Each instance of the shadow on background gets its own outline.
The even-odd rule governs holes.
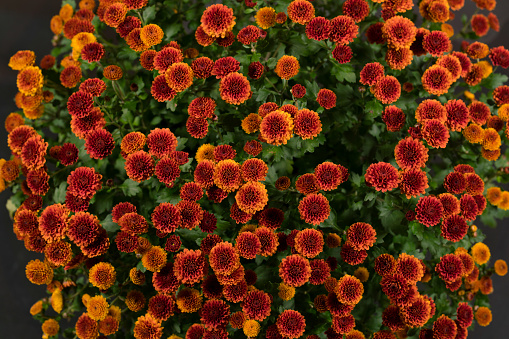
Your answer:
[[[7,134],[3,126],[3,121],[8,114],[16,110],[13,100],[16,91],[16,73],[7,66],[9,58],[17,51],[27,49],[35,51],[38,64],[42,57],[51,51],[51,40],[53,35],[49,28],[49,23],[52,16],[59,13],[60,1],[22,0],[24,1],[1,1],[0,10],[0,85],[0,158],[10,158],[10,152],[7,146]],[[0,195],[0,218],[2,226],[0,230],[0,256],[4,261],[0,277],[0,325],[2,338],[39,338],[42,334],[39,322],[32,319],[28,309],[38,300],[47,296],[44,286],[33,285],[25,277],[25,266],[29,261],[43,256],[25,249],[23,242],[17,240],[12,231],[12,223],[4,206],[10,194],[8,190]],[[470,332],[469,338],[508,338],[509,310],[507,297],[509,293],[509,276],[503,277],[493,276],[493,283],[495,291],[491,298],[493,320],[490,326]],[[509,261],[509,247],[507,243],[509,236],[509,222],[505,221],[496,229],[480,226],[487,236],[486,244],[490,247],[492,255],[491,263],[500,258]],[[492,31],[482,40],[493,47],[503,45],[509,48],[509,0],[498,1],[495,12],[499,18],[501,25],[500,33]],[[471,0],[466,0],[466,6],[471,14],[476,9]],[[460,24],[459,15],[453,22]],[[64,328],[74,325],[62,323]]]

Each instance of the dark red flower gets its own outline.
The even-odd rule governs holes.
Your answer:
[[[342,64],[350,62],[353,56],[353,53],[351,48],[349,45],[337,44],[332,52],[333,59],[334,58],[338,63]]]
[[[419,327],[424,326],[430,317],[430,313],[431,309],[428,300],[421,296],[419,296],[411,305],[401,308],[401,316],[405,324],[411,327]]]
[[[169,317],[173,315],[176,308],[175,302],[171,296],[164,294],[157,294],[149,299],[148,308],[148,314],[152,315],[156,319],[160,321],[166,321]]]
[[[438,274],[441,279],[448,282],[452,282],[456,280],[461,277],[464,271],[464,267],[462,261],[459,257],[454,254],[446,254],[440,258],[440,262],[435,266],[435,270]]]
[[[164,156],[157,163],[155,167],[155,174],[157,178],[160,182],[165,183],[169,187],[173,186],[174,180],[180,176],[180,169],[178,163],[174,159]]]
[[[400,314],[399,307],[398,307],[394,305],[389,305],[382,313],[382,325],[389,327],[391,331],[397,331],[403,329],[405,326],[405,324],[401,318]]]
[[[245,280],[241,280],[239,283],[230,285],[226,285],[223,287],[223,291],[222,291],[225,299],[231,302],[236,303],[243,301],[246,296],[247,296],[248,286]]]
[[[384,192],[389,191],[397,187],[399,182],[398,172],[395,167],[388,163],[382,162],[377,162],[379,163],[372,164],[367,168],[365,176],[366,183],[370,186],[372,186],[378,191]]]
[[[257,156],[262,150],[262,146],[259,141],[254,140],[250,140],[249,142],[248,140],[244,146],[243,150],[250,155],[255,156]]]
[[[285,284],[289,286],[296,287],[302,286],[304,284],[308,281],[311,275],[311,268],[308,260],[300,255],[290,255],[280,261],[279,270],[279,275],[282,279]]]
[[[234,72],[238,72],[240,68],[240,62],[239,62],[234,58],[230,56],[228,57],[219,58],[219,59],[215,61],[211,74],[216,76],[217,79],[221,79],[225,77],[229,74]]]
[[[202,280],[206,269],[206,263],[204,254],[199,250],[194,250],[184,249],[183,251],[176,254],[174,258],[174,263],[173,272],[176,278],[182,283],[191,285],[198,282]]]
[[[356,38],[358,34],[358,27],[355,23],[354,19],[345,15],[341,15],[334,18],[330,21],[329,40],[338,44],[348,44]]]
[[[369,63],[364,66],[360,73],[360,81],[362,84],[371,86],[375,84],[380,78],[384,76],[384,66],[377,62],[372,62],[374,63]]]
[[[406,280],[409,285],[415,285],[419,281],[420,281],[424,274],[424,271],[421,263],[415,256],[409,255],[405,253],[401,253],[396,263],[396,269],[397,274],[401,275],[402,278]]]
[[[471,17],[471,21],[470,21],[472,29],[476,35],[480,37],[486,35],[489,30],[490,27],[488,19],[485,15],[481,14],[476,14]]]
[[[217,276],[212,274],[212,275],[207,276],[203,281],[201,285],[204,296],[209,299],[219,299],[222,297],[223,293],[223,287],[219,281],[218,282]]]
[[[336,106],[336,96],[334,92],[328,89],[320,89],[320,90],[317,95],[316,99],[320,106],[324,107],[326,109],[330,109]]]
[[[169,67],[176,63],[181,63],[184,59],[184,57],[181,50],[173,47],[166,47],[161,50],[154,56],[153,65],[154,68],[159,71],[159,74],[163,74],[167,71]]]
[[[305,29],[306,35],[308,39],[312,39],[318,41],[324,40],[328,38],[328,34],[330,29],[330,21],[323,17],[315,17],[308,22]]]
[[[385,253],[380,255],[375,259],[374,267],[375,271],[378,275],[379,275],[383,277],[391,275],[394,271],[396,266],[396,261],[392,255]]]
[[[214,214],[207,211],[204,211],[203,217],[201,221],[200,222],[199,227],[202,232],[211,233],[215,232],[214,231],[217,227],[217,219]]]
[[[356,23],[362,21],[368,15],[370,10],[369,5],[365,0],[347,0],[343,5],[343,14],[353,18]]]
[[[374,44],[384,44],[386,41],[384,37],[383,38],[382,28],[384,24],[383,22],[378,22],[369,26],[367,30],[366,31],[366,36],[368,40],[369,43]]]
[[[333,316],[344,316],[348,314],[352,311],[355,306],[354,304],[348,305],[349,304],[344,304],[339,301],[338,298],[337,294],[334,292],[330,292],[326,297],[325,303],[327,308]]]
[[[96,78],[90,78],[83,81],[80,85],[79,90],[90,94],[95,97],[99,97],[106,89],[106,85],[103,80]]]
[[[278,329],[280,334],[285,337],[291,339],[298,338],[302,336],[305,330],[306,325],[304,316],[300,312],[293,310],[284,310],[278,317],[276,323]]]
[[[422,224],[428,227],[433,226],[439,223],[442,217],[444,211],[441,203],[439,199],[435,197],[431,196],[426,196],[420,198],[416,206],[416,219]]]
[[[447,119],[447,111],[445,107],[437,100],[433,99],[426,99],[419,104],[415,113],[415,115],[417,122],[422,123],[428,120],[433,119],[439,120],[441,122],[445,123]]]
[[[460,131],[464,129],[467,125],[470,120],[469,111],[465,103],[461,100],[450,100],[445,104],[445,108],[447,112],[447,118],[446,125],[450,130],[455,131]]]
[[[213,70],[214,63],[210,58],[206,57],[200,57],[192,61],[191,67],[193,71],[194,76],[201,79],[205,79],[211,76],[212,68]]]
[[[67,107],[70,115],[77,118],[82,118],[89,115],[93,107],[93,97],[90,93],[80,90],[70,95],[67,101]]]
[[[177,209],[179,209],[181,218],[181,227],[188,229],[192,229],[199,225],[203,217],[203,210],[197,202],[191,201],[182,200],[176,204]]]
[[[208,7],[203,13],[201,18],[201,22],[204,32],[209,35],[213,37],[224,37],[226,33],[232,30],[235,24],[235,16],[233,16],[233,10],[225,5],[219,4],[215,4]]]
[[[509,86],[505,85],[501,85],[494,90],[492,95],[494,100],[498,106],[502,106],[504,104],[508,104],[509,102]]]
[[[438,196],[440,200],[444,209],[444,213],[443,217],[444,219],[449,217],[453,215],[456,215],[460,213],[460,206],[459,201],[453,194],[449,193],[443,193]]]
[[[260,253],[261,249],[261,243],[258,237],[254,233],[248,232],[243,232],[238,235],[236,239],[236,243],[235,247],[238,251],[240,256],[247,259],[255,259],[256,255]]]
[[[321,223],[326,220],[329,216],[330,212],[330,208],[329,203],[326,197],[321,194],[309,194],[303,198],[300,202],[298,207],[300,215],[302,220],[313,225],[317,225]]]
[[[263,75],[265,68],[260,62],[256,61],[257,62],[251,62],[248,67],[248,76],[253,79],[256,80],[260,78]]]
[[[323,236],[318,230],[312,229],[305,229],[297,233],[295,237],[295,243],[294,247],[297,252],[307,258],[314,258],[322,252],[324,243]]]
[[[354,249],[358,251],[363,250],[369,250],[370,247],[372,247],[376,240],[376,232],[373,227],[369,224],[362,222],[358,222],[353,224],[348,228],[347,235],[347,241]]]
[[[383,277],[380,283],[383,292],[387,295],[390,300],[395,300],[400,296],[407,293],[409,286],[406,280],[399,274],[390,274]]]
[[[138,236],[125,232],[119,231],[115,239],[116,244],[119,251],[127,253],[131,253],[135,251],[138,245]]]
[[[203,195],[203,188],[196,183],[194,182],[188,182],[181,186],[180,193],[180,198],[183,200],[197,201],[201,199]]]
[[[344,304],[350,305],[354,305],[358,303],[362,297],[364,290],[363,285],[359,279],[353,276],[349,275],[345,275],[338,280],[334,293],[335,292],[339,301]]]
[[[216,41],[218,45],[225,48],[231,46],[235,41],[235,35],[231,32],[227,32],[224,38],[222,37],[217,37],[215,41]]]
[[[449,38],[445,32],[437,30],[431,32],[425,35],[422,42],[424,50],[433,56],[438,57],[451,50],[452,46]]]
[[[89,132],[86,137],[85,148],[90,157],[94,159],[103,159],[111,154],[115,146],[115,142],[113,138],[112,134],[105,129],[97,129]]]
[[[498,46],[500,47],[495,47],[490,49],[489,57],[494,67],[495,66],[500,66],[503,68],[508,68],[509,66],[509,50],[506,49],[502,46]]]
[[[227,275],[232,273],[236,269],[238,268],[240,264],[238,252],[232,244],[228,242],[222,242],[215,245],[211,250],[209,254],[209,262],[211,267],[216,274],[223,274]]]
[[[227,325],[229,321],[230,309],[228,305],[224,301],[220,300],[216,300],[212,299],[205,302],[200,311],[201,321],[207,329],[218,329],[223,327]]]
[[[371,88],[371,90],[377,100],[384,104],[390,104],[398,100],[401,94],[401,86],[398,80],[393,76],[382,76]]]
[[[457,332],[457,327],[454,321],[448,317],[442,314],[433,324],[433,338],[440,339],[455,339]]]
[[[154,160],[147,152],[143,151],[138,151],[128,155],[124,166],[127,174],[129,178],[135,181],[140,182],[147,180],[154,174],[155,167],[154,164]]]
[[[330,271],[331,273],[331,269],[329,265],[325,260],[321,259],[315,259],[310,261],[311,275],[309,279],[309,282],[314,285],[319,285],[324,284],[327,279],[331,276]]]
[[[399,141],[395,148],[395,159],[399,167],[405,170],[414,169],[418,169],[424,167],[428,158],[428,150],[420,140],[418,140],[408,137]]]
[[[78,212],[69,219],[69,225],[67,231],[67,235],[72,242],[81,247],[89,245],[94,242],[98,234],[98,232],[101,227],[99,220],[96,216],[86,212]]]
[[[179,226],[181,221],[180,212],[175,206],[170,203],[160,203],[154,210],[151,215],[151,220],[155,228],[162,232],[167,233],[171,233],[175,231]]]
[[[262,226],[256,229],[254,233],[260,240],[261,245],[261,249],[259,254],[266,257],[273,255],[276,251],[278,247],[279,243],[278,236],[274,232],[274,231],[266,227]]]
[[[292,95],[296,98],[301,98],[305,96],[306,92],[306,88],[300,84],[294,84],[296,85],[292,86],[291,91]]]
[[[350,265],[357,265],[361,263],[366,259],[367,255],[367,254],[366,250],[362,250],[358,251],[354,249],[355,248],[348,243],[346,243],[342,245],[340,254],[343,261]]]
[[[182,242],[179,236],[175,234],[172,234],[167,237],[164,249],[169,252],[178,252],[181,247],[182,243]]]
[[[249,82],[245,76],[237,72],[232,72],[227,75],[221,79],[219,88],[220,94],[222,99],[228,103],[232,104],[237,105],[241,104],[247,100],[251,97],[251,88]]]
[[[127,213],[122,216],[118,221],[119,226],[121,227],[121,231],[127,232],[133,234],[133,235],[146,233],[148,230],[148,223],[144,217],[135,212],[130,212],[132,213]]]
[[[80,167],[75,170],[71,172],[67,179],[68,185],[67,190],[74,195],[83,197],[90,198],[99,190],[100,190],[102,186],[101,182],[102,176],[95,172],[94,168],[84,167]]]
[[[237,40],[240,42],[245,45],[250,45],[251,43],[255,43],[260,37],[260,30],[257,26],[249,25],[241,29],[237,35]]]
[[[436,119],[431,119],[425,121],[421,130],[423,138],[425,139],[429,146],[436,148],[445,148],[448,142],[450,136],[448,131],[442,122]]]
[[[82,49],[81,52],[81,56],[83,60],[90,62],[96,62],[101,60],[104,55],[105,51],[104,46],[101,44],[97,42],[87,43]]]
[[[271,300],[270,295],[260,290],[254,290],[249,292],[248,292],[242,303],[242,309],[245,314],[251,319],[255,320],[262,321],[270,315],[271,309]]]
[[[386,106],[382,114],[382,119],[385,123],[388,131],[395,132],[399,131],[404,125],[406,120],[406,116],[404,112],[400,108],[390,105],[392,106]]]
[[[234,220],[235,220],[238,225],[240,223],[243,224],[247,223],[251,219],[253,215],[245,212],[241,210],[236,202],[231,206],[230,211],[230,217]]]
[[[460,199],[460,205],[461,215],[468,221],[472,221],[476,219],[478,213],[478,209],[477,204],[475,200],[472,196],[468,194],[464,194]]]

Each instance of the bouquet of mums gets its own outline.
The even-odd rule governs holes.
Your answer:
[[[280,0],[226,0],[219,3],[190,0],[66,0],[47,26],[54,33],[52,54],[40,57],[29,50],[14,51],[8,66],[18,72],[14,111],[4,118],[12,157],[0,160],[0,189],[12,192],[7,204],[15,235],[35,257],[26,264],[26,279],[47,289],[47,296],[35,302],[29,311],[42,325],[42,338],[225,339],[229,338],[306,339],[465,339],[474,327],[486,326],[493,320],[488,297],[493,291],[492,278],[507,274],[506,261],[491,257],[482,229],[509,215],[509,192],[502,188],[509,180],[506,146],[509,135],[509,85],[500,68],[509,68],[509,49],[481,42],[489,30],[499,31],[495,0]],[[466,1],[475,3],[478,10],[473,16],[461,13]]]

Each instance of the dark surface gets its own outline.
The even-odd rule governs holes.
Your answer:
[[[24,1],[3,1],[0,5],[0,81],[0,158],[10,158],[10,152],[7,146],[7,134],[3,126],[4,119],[11,112],[16,110],[13,100],[16,91],[16,71],[11,70],[7,65],[9,59],[16,51],[26,49],[33,50],[37,57],[37,65],[43,56],[50,52],[52,33],[49,28],[49,22],[52,16],[58,13],[61,1],[22,0]],[[0,195],[0,218],[1,222],[0,255],[4,263],[0,275],[0,338],[40,338],[42,334],[39,323],[33,319],[29,313],[30,306],[39,299],[46,296],[45,287],[31,284],[25,277],[25,265],[30,260],[43,257],[42,255],[26,251],[23,242],[17,240],[12,231],[12,223],[4,206],[10,194],[7,190]],[[505,277],[494,276],[493,283],[495,292],[491,297],[493,320],[489,326],[470,333],[469,338],[508,338],[509,310],[507,303],[509,287],[509,275]],[[495,229],[479,226],[487,235],[486,244],[491,248],[492,262],[499,258],[509,261],[509,247],[507,243],[509,236],[509,225],[506,220]],[[483,41],[491,46],[504,45],[509,48],[509,1],[500,0],[495,11],[500,20],[501,28],[499,33],[491,31]],[[468,9],[476,10],[470,0],[466,0]],[[461,19],[457,17],[453,22],[458,23]]]

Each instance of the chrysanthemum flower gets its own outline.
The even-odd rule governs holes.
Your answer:
[[[385,123],[388,131],[395,132],[399,131],[404,125],[406,120],[406,116],[404,112],[400,108],[390,105],[392,106],[386,106],[382,114],[382,119]]]
[[[331,269],[329,265],[325,260],[321,259],[315,259],[310,261],[311,273],[309,280],[310,283],[314,285],[321,285],[325,283],[330,276]]]
[[[372,226],[366,223],[362,222],[357,222],[350,226],[347,232],[347,242],[356,250],[368,250],[373,245],[376,240],[376,232]]]
[[[143,293],[137,290],[132,290],[127,293],[127,295],[125,298],[125,302],[128,309],[134,312],[137,312],[144,308],[146,301],[146,299]]]
[[[64,205],[59,204],[55,204],[47,207],[43,211],[40,216],[39,223],[39,229],[44,239],[49,242],[58,240],[64,238],[68,227],[68,218],[69,210],[66,209]]]
[[[422,224],[428,227],[433,226],[439,223],[444,211],[441,203],[439,199],[435,197],[429,196],[424,196],[426,197],[421,197],[416,205],[416,219]]]
[[[140,182],[147,180],[154,174],[155,167],[154,164],[154,160],[147,152],[143,151],[137,151],[128,155],[125,164],[125,169],[127,174],[129,178],[135,181]]]
[[[471,143],[482,143],[483,138],[484,134],[484,129],[480,126],[478,124],[472,123],[464,129],[462,133],[465,137],[466,140]]]
[[[83,32],[93,33],[95,32],[95,28],[93,24],[87,20],[83,20],[78,18],[70,18],[63,26],[63,32],[64,36],[68,39],[72,39],[76,34]],[[55,26],[62,25],[56,19],[53,23],[57,25]],[[52,27],[56,30],[60,27]],[[58,34],[62,31],[59,29],[60,32]]]
[[[44,169],[40,168],[35,170],[29,171],[26,176],[27,178],[27,185],[30,190],[33,194],[40,195],[44,195],[48,192],[50,187],[48,182],[50,177]]]
[[[271,297],[266,293],[260,290],[255,290],[248,292],[243,301],[242,309],[245,314],[250,319],[262,321],[270,315],[271,307]]]
[[[425,139],[429,146],[436,148],[445,148],[448,142],[449,138],[449,133],[447,129],[442,122],[436,119],[431,119],[425,121],[421,130],[423,138]]]
[[[502,46],[490,48],[489,57],[493,66],[500,66],[503,68],[508,68],[509,66],[509,51]]]
[[[458,80],[462,73],[462,70],[461,63],[458,57],[451,54],[447,54],[449,55],[444,55],[438,58],[437,62],[436,64],[445,68],[451,73],[452,78],[453,82],[457,80]]]
[[[207,301],[203,306],[200,312],[201,320],[205,327],[209,329],[216,329],[221,328],[227,325],[229,320],[230,309],[228,304],[221,300],[216,300],[212,299]]]
[[[255,16],[255,20],[258,26],[262,28],[263,29],[268,29],[276,24],[276,14],[275,10],[271,7],[261,7],[257,12]]]
[[[490,27],[488,19],[485,15],[481,14],[476,14],[471,17],[470,25],[471,24],[472,29],[477,36],[481,37],[487,34],[489,30]]]
[[[451,74],[446,68],[438,65],[433,65],[426,70],[423,75],[421,79],[424,88],[428,93],[436,95],[442,95],[446,93],[449,89],[453,81]]]
[[[178,62],[173,64],[166,70],[165,74],[165,78],[168,84],[168,86],[178,93],[183,91],[191,86],[193,82],[193,72],[191,67],[187,64],[183,62]]]
[[[300,65],[296,57],[287,55],[283,55],[277,62],[275,71],[278,76],[284,80],[288,80],[292,78],[298,74],[300,67]],[[306,0],[301,0],[306,2]]]
[[[464,102],[460,99],[461,100],[450,100],[445,104],[445,108],[447,112],[447,117],[446,126],[452,131],[460,131],[466,127],[470,119],[469,112],[467,107]]]
[[[159,71],[159,74],[163,74],[174,64],[183,62],[184,57],[182,53],[179,49],[172,47],[166,47],[160,51],[155,54],[153,61],[153,68]],[[148,52],[143,52],[146,53]]]
[[[149,314],[147,314],[137,318],[133,330],[133,336],[137,339],[153,339],[162,337],[163,328],[160,322]]]
[[[140,29],[142,30],[140,32],[140,37],[144,44],[150,47],[158,44],[161,43],[164,36],[164,32],[162,30],[158,25],[154,24],[149,24]]]
[[[320,90],[317,95],[316,101],[318,102],[320,106],[324,107],[326,109],[330,109],[336,106],[336,96],[334,92],[328,89],[320,89]]]
[[[146,279],[145,276],[145,274],[140,270],[135,267],[133,267],[129,272],[129,277],[132,283],[136,285],[140,285],[140,286],[144,284]]]
[[[201,25],[196,29],[195,34],[195,38],[198,44],[205,47],[211,45],[215,40],[216,42],[216,38],[207,34],[204,30],[202,25]]]
[[[508,267],[506,262],[504,260],[500,259],[494,263],[494,269],[496,274],[500,276],[504,276],[506,275],[508,271]]]
[[[91,198],[97,191],[101,189],[102,185],[101,183],[102,175],[96,173],[93,168],[85,167],[80,167],[75,170],[68,176],[67,181],[69,185],[66,190],[77,196]]]
[[[116,31],[120,36],[122,38],[126,38],[132,30],[137,28],[141,28],[141,21],[138,17],[132,16],[126,16],[122,22],[116,27]]]
[[[324,242],[322,234],[318,231],[314,229],[305,229],[300,231],[295,238],[295,250],[300,254],[308,258],[313,258],[322,252],[323,248]]]
[[[394,152],[396,161],[399,167],[405,170],[412,169],[416,169],[424,167],[428,158],[428,150],[420,140],[418,140],[408,137],[407,138],[400,140],[396,146]]]
[[[103,21],[109,26],[114,28],[118,27],[120,23],[122,23],[123,22],[128,10],[127,6],[123,3],[113,3],[107,7],[104,13]]]
[[[151,216],[151,220],[155,228],[162,232],[167,233],[172,233],[177,229],[180,224],[181,217],[180,216],[180,211],[173,205],[169,203],[161,203],[153,211]]]
[[[167,253],[164,249],[159,246],[153,246],[144,253],[141,260],[144,267],[148,270],[152,272],[157,272],[166,265],[167,259]]]
[[[99,288],[101,290],[106,290],[112,286],[115,282],[116,278],[115,268],[109,263],[104,262],[100,262],[95,265],[89,270],[89,280],[92,285]]]
[[[182,200],[176,204],[177,209],[179,209],[181,218],[181,222],[180,226],[187,229],[192,229],[199,225],[200,221],[202,220],[204,211],[198,203],[194,201]]]
[[[17,52],[10,58],[8,65],[11,69],[18,71],[22,70],[27,67],[30,66],[34,65],[35,61],[35,53],[32,51],[26,50],[22,50]]]
[[[237,35],[237,40],[243,44],[244,45],[250,45],[251,43],[255,43],[260,37],[260,30],[257,26],[249,25],[241,29]]]
[[[321,223],[326,220],[329,216],[330,212],[330,208],[329,203],[326,197],[321,194],[309,194],[303,198],[300,202],[298,207],[300,214],[302,220],[313,225],[317,225]]]
[[[26,265],[25,273],[27,278],[31,283],[39,285],[44,284],[49,284],[53,279],[53,268],[52,270],[46,262],[42,262],[38,259],[32,260]]]
[[[462,327],[467,328],[471,325],[473,321],[474,315],[472,308],[468,303],[464,302],[460,302],[458,305],[457,310],[457,320]]]
[[[37,169],[43,167],[46,161],[45,157],[48,145],[40,135],[35,135],[28,138],[21,148],[20,157],[22,161],[23,166],[30,170]]]
[[[226,33],[232,31],[235,24],[235,17],[232,9],[224,5],[220,4],[215,4],[208,7],[203,13],[201,19],[201,26],[204,32],[208,35],[212,37],[225,37]]]
[[[76,86],[80,81],[82,76],[81,68],[76,66],[70,66],[68,67],[67,67],[61,72],[60,77],[60,82],[64,87],[68,88],[72,88]]]
[[[482,148],[481,150],[482,152],[482,157],[485,159],[489,161],[494,161],[498,159],[500,157],[501,153],[500,149],[498,149],[493,151]]]
[[[214,246],[211,250],[209,254],[209,262],[211,267],[216,274],[231,274],[234,270],[238,268],[240,264],[238,252],[232,244],[228,242],[223,242]]]
[[[17,76],[17,85],[18,89],[22,94],[30,96],[35,95],[38,90],[42,88],[43,84],[43,77],[42,72],[40,68],[36,66],[27,66],[20,71]]]
[[[254,233],[248,232],[243,232],[238,235],[236,239],[236,243],[235,247],[239,253],[240,256],[247,259],[255,259],[256,255],[260,253],[261,249],[261,243],[258,237]]]
[[[441,279],[447,282],[451,282],[455,281],[463,275],[464,269],[462,261],[459,257],[454,254],[446,254],[440,258],[440,262],[435,266],[435,270],[438,274]]]
[[[382,32],[384,37],[387,41],[387,43],[397,49],[406,48],[410,48],[410,47],[415,39],[417,29],[412,21],[407,18],[400,16],[394,16],[385,22],[382,28]]]
[[[143,52],[140,56],[140,65],[147,70],[151,71],[155,69],[154,61],[157,54],[158,53],[154,50],[150,49]]]
[[[279,110],[275,110],[265,116],[262,121],[260,125],[260,132],[266,142],[271,144],[276,145],[286,144],[292,136],[294,126],[293,124],[293,120],[289,114],[285,112]]]
[[[15,227],[21,235],[28,235],[38,231],[39,222],[37,213],[33,211],[26,209],[22,210],[18,209],[14,215]]]
[[[98,325],[97,321],[91,318],[87,313],[83,313],[78,319],[75,325],[76,334],[78,338],[93,338],[98,337],[99,333],[98,332]]]
[[[102,320],[107,316],[108,312],[109,305],[105,298],[101,295],[97,295],[95,296],[90,298],[87,303],[87,312],[90,317],[91,318],[95,320]]]
[[[148,223],[144,217],[135,212],[131,212],[123,215],[118,221],[119,226],[121,227],[121,231],[127,232],[134,235],[139,234],[146,233],[148,230]]]
[[[323,17],[315,17],[308,22],[305,29],[306,35],[308,39],[312,39],[317,41],[321,41],[327,39],[330,28],[330,21]]]
[[[169,262],[158,272],[155,272],[152,277],[152,283],[156,291],[163,293],[171,293],[176,291],[180,285],[180,279],[179,281],[173,272],[173,267],[174,267],[173,263]]]
[[[185,249],[177,254],[176,253],[175,259],[173,271],[174,271],[175,276],[180,282],[191,285],[198,282],[202,280],[205,272],[205,267],[206,265],[204,256],[200,250],[191,250]]]
[[[395,77],[391,76],[383,76],[372,86],[370,90],[371,90],[377,100],[384,104],[389,104],[394,102],[398,100],[401,94],[401,86],[399,82]]]
[[[355,23],[354,19],[348,16],[344,15],[340,15],[332,19],[330,22],[329,40],[338,44],[348,44],[356,38],[358,34],[358,27]]]
[[[298,135],[304,140],[308,139],[312,139],[317,136],[322,131],[322,126],[319,115],[315,112],[307,109],[303,109],[298,111],[293,120],[294,126],[294,132]]]
[[[82,118],[88,115],[91,111],[93,107],[93,98],[91,94],[80,90],[70,95],[70,96],[67,102],[67,107],[70,115],[77,118]]]
[[[496,130],[492,128],[488,128],[484,130],[484,131],[482,143],[483,148],[492,151],[499,149],[501,145],[501,140],[500,136]]]
[[[475,318],[477,322],[480,326],[487,326],[491,323],[492,319],[492,315],[491,310],[487,307],[481,306],[476,310],[475,314]]]
[[[288,16],[293,22],[305,25],[314,18],[315,14],[315,10],[313,5],[309,2],[305,0],[294,0],[288,5],[287,10]]]
[[[410,49],[404,48],[397,49],[395,48],[388,48],[386,54],[385,59],[390,68],[397,70],[401,70],[405,68],[412,63],[413,57],[413,53]]]
[[[452,49],[452,45],[449,38],[445,32],[439,31],[433,31],[428,34],[424,36],[422,44],[425,51],[435,57],[438,57],[451,50]]]
[[[369,85],[370,86],[375,84],[384,74],[384,68],[381,64],[377,62],[372,62],[374,63],[369,63],[364,66],[360,73],[360,82],[365,85]]]
[[[424,271],[420,261],[415,257],[411,255],[405,253],[401,253],[396,263],[395,271],[410,285],[414,285],[421,280],[424,275]]]
[[[443,193],[438,196],[444,208],[444,213],[443,217],[444,219],[449,217],[453,215],[456,215],[460,213],[460,209],[459,200],[455,196],[450,193]]]
[[[189,134],[194,138],[201,139],[205,137],[207,135],[208,131],[208,123],[207,119],[196,118],[191,116],[187,119],[186,125],[186,129]]]
[[[433,324],[433,338],[450,339],[456,338],[457,328],[456,324],[453,320],[446,316],[442,314]]]
[[[370,10],[369,5],[365,0],[347,0],[343,5],[343,14],[353,18],[356,23],[357,23],[363,20],[368,15]]]
[[[304,316],[300,312],[293,310],[284,310],[278,317],[276,323],[278,329],[280,334],[285,337],[292,339],[301,337],[305,330],[306,324]]]
[[[215,167],[213,176],[215,184],[220,188],[225,191],[230,192],[235,190],[240,187],[242,178],[241,173],[241,168],[239,164],[233,160],[227,159],[219,162]],[[198,183],[203,182],[203,180],[194,180]]]
[[[90,157],[94,159],[104,159],[111,154],[115,146],[115,142],[111,133],[105,129],[97,129],[91,131],[87,134],[85,144],[85,148]]]
[[[311,268],[308,260],[300,255],[290,255],[280,261],[279,270],[279,275],[282,279],[284,283],[288,285],[288,286],[297,287],[301,286],[308,281],[311,275]]]
[[[350,305],[354,305],[358,303],[362,297],[364,290],[363,286],[359,279],[353,276],[349,275],[345,275],[339,279],[335,289],[335,292],[339,301],[344,304]]]
[[[68,227],[67,231],[67,235],[72,242],[81,247],[91,244],[96,239],[98,232],[101,226],[99,220],[95,215],[85,212],[78,212],[70,218]]]
[[[235,196],[235,199],[239,208],[246,213],[251,214],[260,211],[264,208],[268,201],[267,191],[264,185],[259,182],[251,181],[243,185],[237,192]]]
[[[398,173],[397,169],[389,163],[381,162],[377,162],[379,163],[372,164],[367,168],[365,176],[366,183],[370,186],[372,186],[378,191],[384,192],[389,191],[397,187],[399,182]]]
[[[147,138],[147,142],[149,149],[149,154],[158,158],[169,155],[176,150],[177,144],[177,140],[174,134],[167,128],[155,128],[148,134]]]
[[[421,318],[421,314],[425,314],[425,312],[421,312],[426,309],[422,307],[425,303],[419,303],[418,307],[414,307],[415,311],[413,309],[409,309],[409,316],[405,316],[405,314],[400,314],[400,310],[398,306],[393,305],[389,305],[382,313],[382,325],[389,327],[393,331],[397,331],[405,328],[405,323],[411,326],[413,325],[412,319],[416,319],[415,318],[414,314]],[[425,315],[426,321],[429,315],[429,311],[427,316]],[[404,323],[402,318],[406,321]],[[404,309],[401,310],[404,311]]]
[[[119,66],[115,65],[108,65],[110,66],[106,66],[103,71],[103,75],[105,78],[113,81],[121,79],[123,75],[123,71],[122,70]]]
[[[227,75],[221,79],[219,88],[220,94],[222,99],[228,103],[232,104],[237,105],[241,104],[251,97],[251,88],[249,82],[245,76],[237,72],[232,72]]]

